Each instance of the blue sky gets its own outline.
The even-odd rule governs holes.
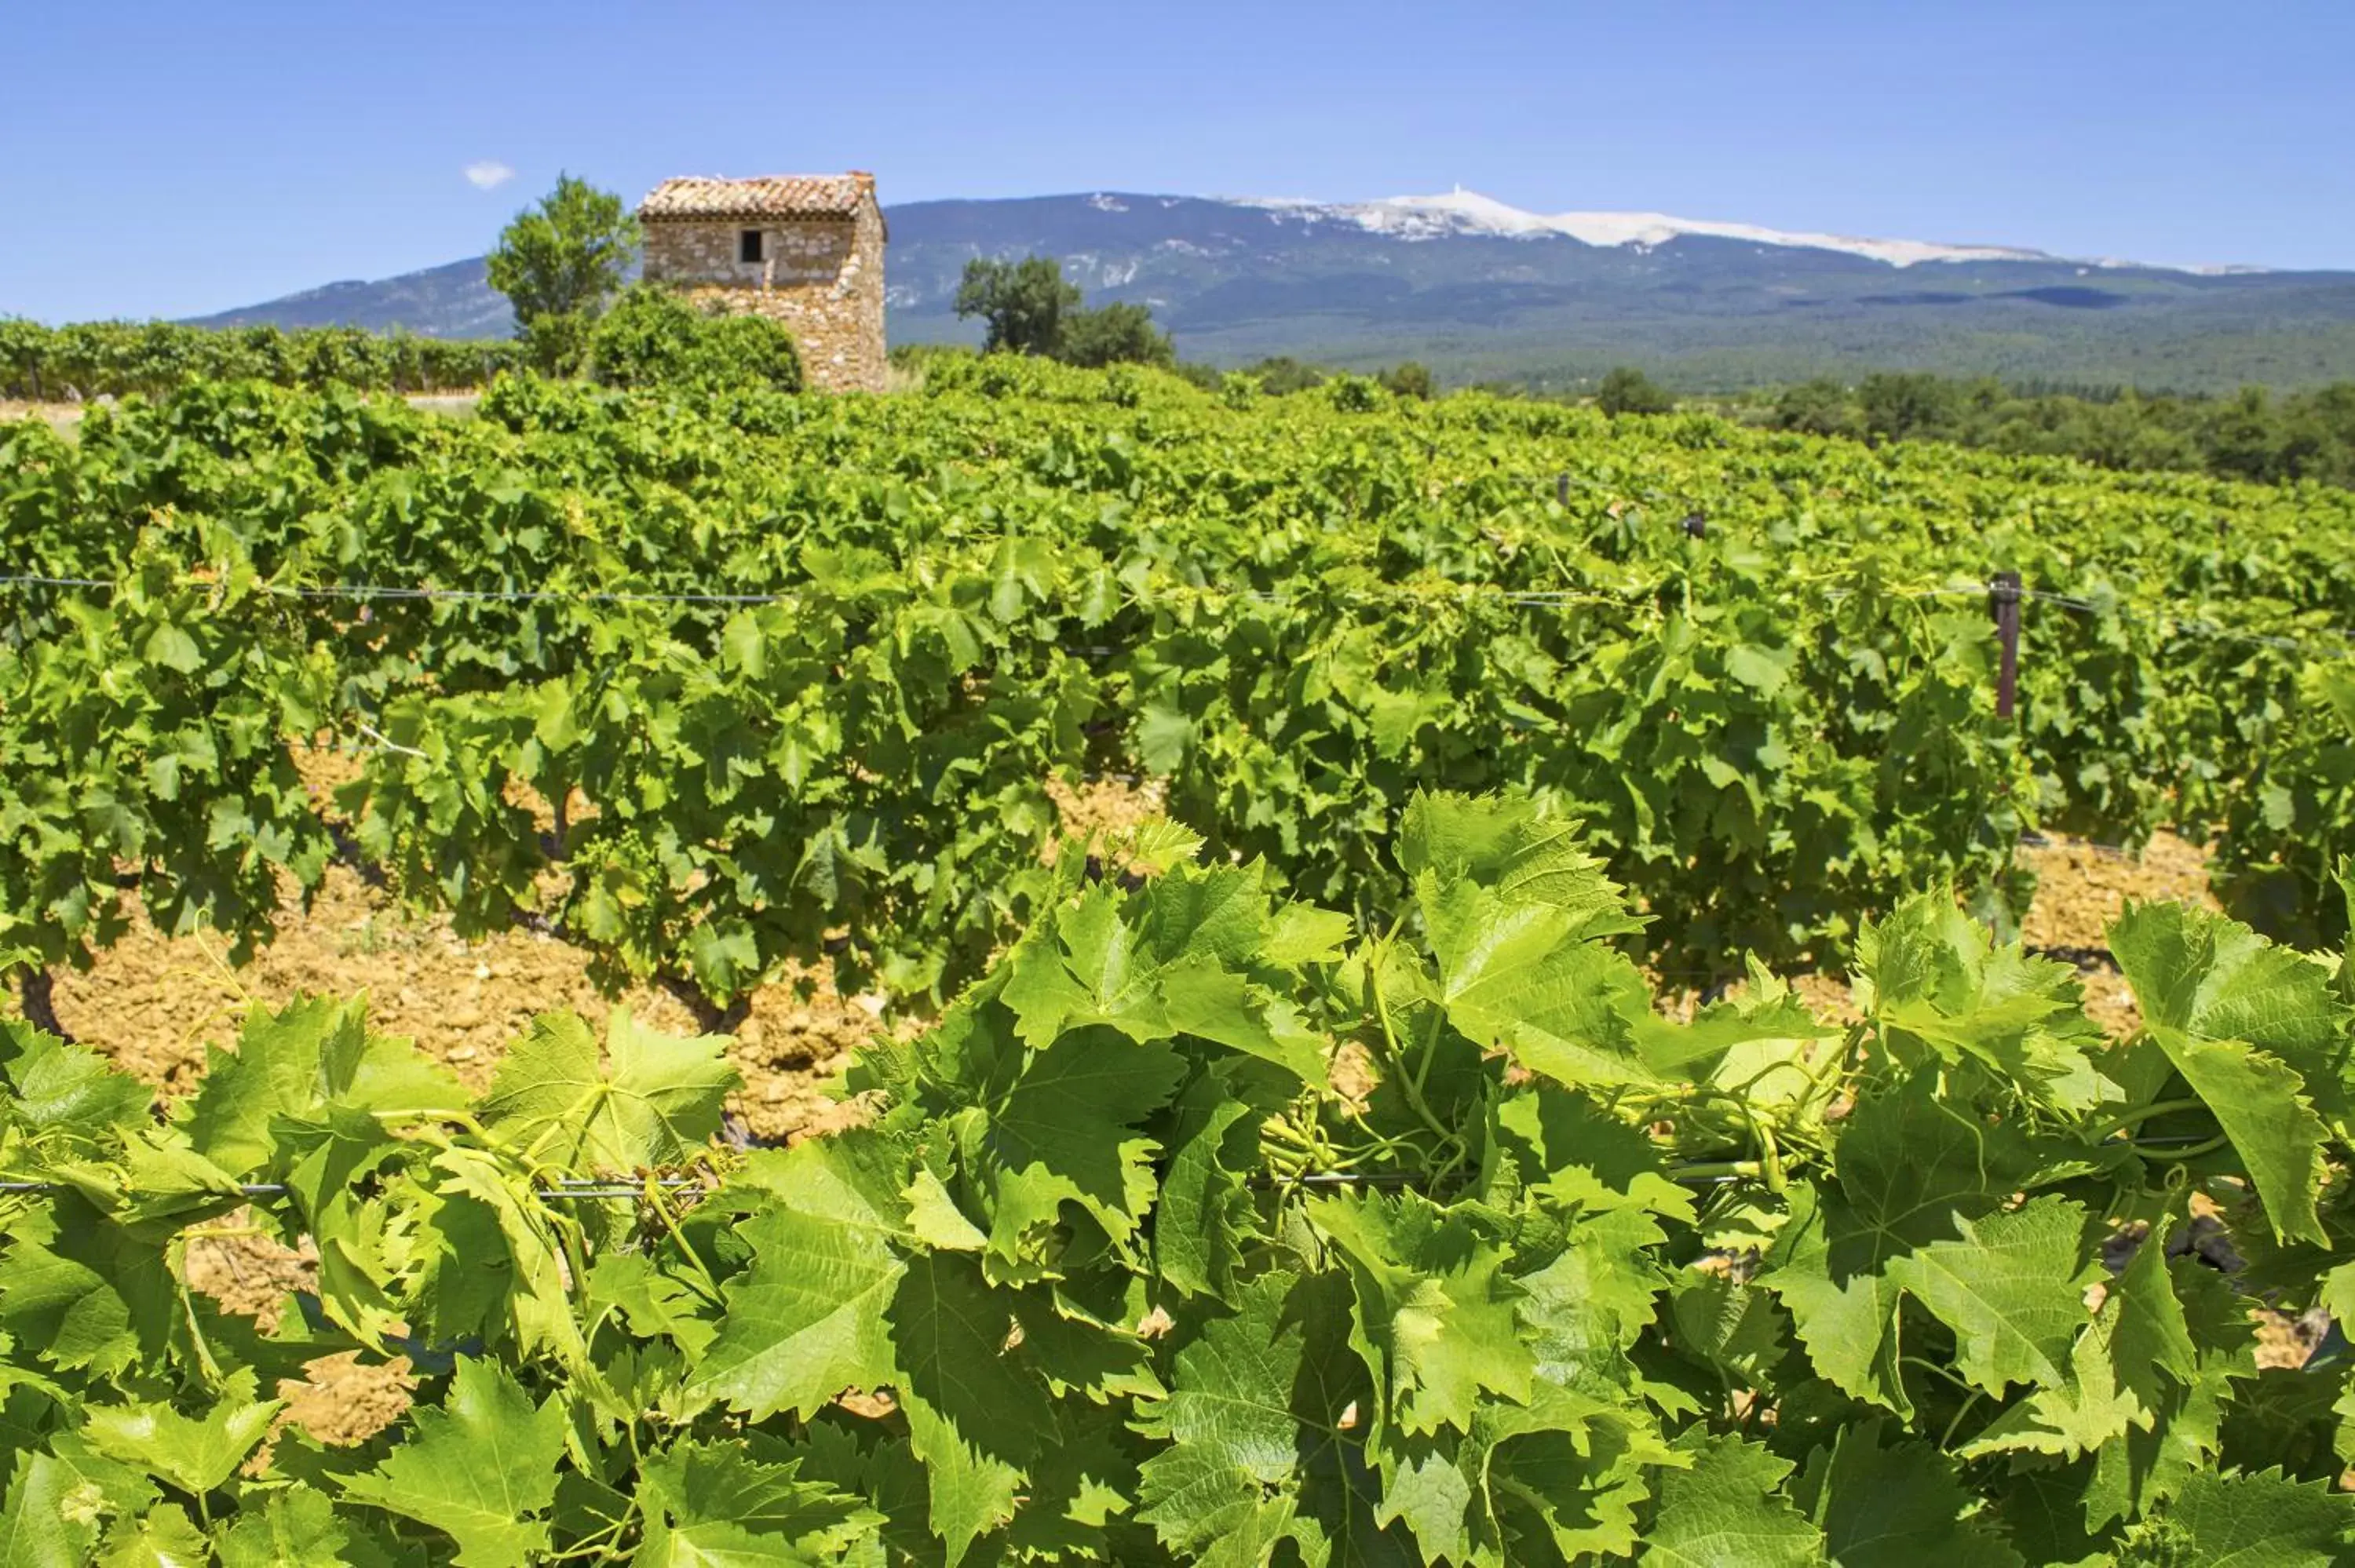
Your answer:
[[[1532,210],[1636,208],[1803,229],[2012,245],[2158,261],[2355,267],[2355,93],[2347,89],[2355,5],[1720,3],[1714,0],[1532,5],[1249,4],[730,5],[666,0],[374,5],[88,1],[17,9],[0,26],[0,312],[51,319],[205,313],[343,278],[382,276],[475,254],[564,168],[636,197],[664,175],[872,169],[888,201],[1106,189],[1363,198],[1466,186]]]

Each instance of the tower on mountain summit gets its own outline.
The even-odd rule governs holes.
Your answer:
[[[885,368],[884,255],[888,236],[870,174],[852,172],[835,175],[791,175],[741,179],[687,177],[666,180],[646,196],[638,210],[645,234],[645,277],[679,290],[700,305],[763,314],[785,324],[795,338],[809,386],[832,390],[881,390]]]

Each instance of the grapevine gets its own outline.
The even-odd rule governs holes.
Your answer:
[[[1367,934],[1163,824],[1125,851],[1151,874],[1125,888],[1064,854],[1028,929],[921,1039],[870,1045],[847,1080],[866,1125],[787,1150],[709,1153],[731,1074],[717,1040],[543,1018],[478,1099],[348,1001],[258,1012],[169,1117],[95,1055],[12,1022],[0,1034],[0,1365],[7,1383],[1,1534],[17,1562],[581,1562],[1537,1563],[1610,1561],[2330,1563],[2350,1549],[2344,1356],[2259,1371],[2253,1309],[2345,1311],[2350,1012],[2339,969],[2211,913],[2131,906],[2110,932],[2145,1024],[2114,1044],[2082,1013],[2073,971],[1996,941],[1938,892],[1906,898],[1859,932],[1855,1024],[1826,1025],[1761,972],[1743,996],[1673,1022],[1614,939],[1637,921],[1577,831],[1529,800],[1420,794],[1392,835],[1410,900],[1395,927]],[[261,1323],[229,1315],[181,1283],[186,1237],[248,1204],[262,1224],[318,1245],[316,1282]],[[339,1351],[417,1368],[416,1403],[386,1432],[340,1449],[282,1427],[276,1379]],[[1372,1054],[1370,1089],[1336,1089],[1329,1065],[1348,1050]]]

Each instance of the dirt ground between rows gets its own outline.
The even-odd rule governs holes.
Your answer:
[[[588,980],[582,953],[556,938],[518,929],[469,943],[441,920],[410,917],[346,868],[332,869],[307,912],[294,905],[282,912],[277,938],[241,968],[229,964],[223,942],[207,934],[168,938],[141,920],[87,972],[59,974],[54,1001],[61,1021],[87,1044],[175,1097],[200,1081],[208,1046],[229,1044],[249,1006],[280,1007],[300,994],[367,995],[375,1028],[410,1038],[476,1090],[486,1085],[507,1044],[539,1012],[567,1008],[598,1020],[612,1004]],[[844,999],[820,976],[808,976],[810,995],[788,978],[757,991],[730,1052],[745,1082],[729,1103],[732,1126],[761,1139],[789,1139],[824,1131],[842,1109],[826,1091],[858,1045],[888,1024],[879,998]],[[2164,834],[2138,859],[2066,843],[2023,852],[2041,880],[2022,933],[2031,945],[2080,951],[2105,948],[2106,927],[2126,898],[2208,901],[2203,853]],[[312,1286],[316,1264],[308,1248],[286,1249],[236,1215],[190,1242],[186,1266],[189,1283],[240,1312],[274,1319],[289,1291]],[[358,1442],[399,1416],[414,1383],[406,1362],[373,1363],[349,1353],[313,1363],[306,1382],[282,1384],[287,1420],[328,1442]],[[1114,784],[1052,790],[1070,831],[1118,830],[1156,813],[1157,800]],[[2121,1035],[2136,1027],[2131,1000],[2115,969],[2091,957],[2082,965],[2090,1012]],[[641,988],[617,1000],[651,1026],[675,1033],[695,1032],[687,1009],[667,993]],[[1801,996],[1827,1018],[1849,1012],[1846,980],[1831,974],[1795,977]]]

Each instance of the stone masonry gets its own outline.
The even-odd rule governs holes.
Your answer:
[[[888,236],[870,174],[749,179],[686,178],[665,181],[638,208],[645,233],[645,277],[670,286],[707,308],[758,313],[785,323],[796,341],[809,386],[821,389],[880,391],[885,378],[884,255]]]

